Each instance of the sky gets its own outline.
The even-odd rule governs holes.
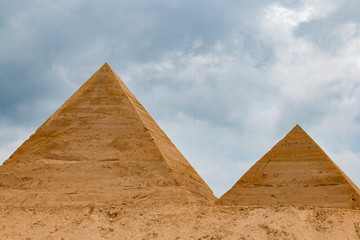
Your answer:
[[[94,73],[107,61],[218,197],[230,189],[241,176],[298,123],[355,183],[360,185],[360,0],[294,0],[272,1],[249,0],[245,1],[129,0],[112,0],[102,1],[76,0],[48,1],[42,0],[0,2],[0,165],[60,106]]]

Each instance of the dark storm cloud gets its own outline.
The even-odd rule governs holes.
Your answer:
[[[92,74],[91,70],[78,73],[77,79],[72,75],[68,75],[69,81],[77,83],[76,88],[63,80],[55,69],[57,64],[64,65],[68,68],[76,69],[85,65],[91,65],[92,72],[107,60],[120,69],[124,69],[130,62],[144,62],[159,59],[167,52],[177,50],[188,52],[206,52],[217,42],[229,35],[234,25],[246,19],[243,17],[260,5],[258,0],[244,5],[231,6],[235,3],[220,4],[214,1],[181,2],[171,3],[159,1],[109,1],[105,3],[77,1],[48,2],[36,1],[32,4],[25,2],[18,1],[11,3],[7,3],[2,7],[1,16],[2,20],[1,35],[7,37],[2,39],[0,46],[1,53],[0,64],[1,80],[2,86],[0,90],[1,111],[8,121],[15,123],[29,123],[29,118],[24,119],[20,107],[27,104],[32,105],[40,99],[53,99],[58,103],[64,100]],[[202,45],[198,49],[191,48],[196,40]],[[97,52],[87,60],[83,58],[92,51]],[[35,112],[30,118],[36,121],[40,112]],[[94,50],[99,48],[101,52]]]
[[[72,69],[88,64],[89,60],[82,61],[82,55],[97,47],[101,48],[102,52],[95,56],[100,59],[91,59],[93,69],[97,68],[106,60],[114,62],[121,67],[134,60],[141,61],[159,57],[164,52],[184,46],[184,36],[190,36],[194,34],[210,42],[221,35],[224,30],[224,20],[209,17],[214,9],[209,6],[202,16],[198,14],[201,9],[201,4],[192,6],[186,5],[177,7],[173,9],[163,3],[128,1],[115,1],[99,4],[94,2],[86,3],[80,1],[55,3],[39,2],[30,5],[16,1],[2,6],[1,19],[1,32],[2,40],[0,45],[1,53],[0,63],[1,81],[0,98],[2,115],[17,121],[22,118],[17,107],[23,103],[31,103],[41,98],[50,98],[56,92],[67,96],[72,89],[62,83],[56,72],[51,72],[53,65],[66,63],[73,64]],[[192,11],[187,17],[182,16],[190,7]],[[70,79],[80,84],[85,79]]]

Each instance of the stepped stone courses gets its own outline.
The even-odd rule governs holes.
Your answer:
[[[224,205],[240,205],[244,206],[259,205],[305,205],[323,207],[356,208],[360,208],[360,190],[336,165],[299,125],[296,125],[288,134],[247,171],[234,186],[219,199],[217,200],[217,204]]]
[[[32,204],[67,204],[97,202],[117,202],[139,200],[143,201],[198,202],[212,202],[216,199],[207,185],[169,139],[112,69],[106,63],[35,132],[30,138],[19,147],[0,169],[0,203]]]

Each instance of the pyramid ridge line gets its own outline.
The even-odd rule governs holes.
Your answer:
[[[134,111],[135,111],[136,115],[145,129],[146,129],[147,134],[149,134],[160,153],[161,155],[161,156],[168,166],[171,170],[171,168],[165,157],[159,147],[155,140],[153,134],[152,136],[151,132],[144,122],[137,108],[136,108],[128,95],[128,92],[125,90],[127,90],[131,93],[130,91],[122,80],[110,67],[106,62],[104,65],[107,64],[112,71],[112,72],[114,75],[116,82],[122,90],[123,91],[126,98],[129,101],[130,105]],[[132,94],[135,100],[143,107],[142,105],[133,94]],[[127,89],[123,89],[125,88],[121,85],[123,84]],[[174,173],[172,172],[171,172],[172,174]],[[175,176],[174,177],[176,180]]]
[[[168,144],[175,148],[182,158],[182,160],[186,162],[199,177],[199,179],[202,183],[206,185],[213,195],[213,191],[207,184],[190,163],[183,155],[157,123],[136,97],[130,90],[124,82],[112,68],[106,63],[103,65],[110,70],[106,72],[111,72],[112,77],[114,77],[113,81],[118,85],[123,92],[131,107],[134,111],[138,119],[147,131],[147,133],[153,140],[152,142],[154,143],[160,154],[167,166],[171,170],[170,172],[173,177],[173,180],[177,182],[180,186],[186,187],[186,185],[182,184],[182,181],[176,177],[175,172],[176,172],[170,161],[165,155],[163,151],[163,148],[159,146],[160,141],[156,141],[157,137],[153,135],[152,131],[156,132],[160,132],[160,135],[164,135],[169,141]],[[154,123],[157,129],[151,130],[151,126],[149,126],[145,123],[146,119],[141,115],[140,110],[144,111],[144,114],[147,115],[152,123]],[[141,107],[139,108],[136,107],[137,103]]]
[[[163,151],[163,148],[158,144],[162,141],[159,138],[159,143],[155,140],[157,137],[153,135],[151,128],[145,122],[145,120],[139,110],[143,110],[144,112],[151,121],[151,122],[155,123],[155,127],[157,127],[157,130],[154,129],[154,133],[156,132],[160,132],[160,135],[166,136],[164,138],[169,140],[168,146],[169,145],[175,149],[182,159],[182,161],[186,162],[190,167],[195,174],[199,177],[198,180],[207,186],[211,193],[213,197],[217,198],[213,193],[213,191],[208,185],[205,181],[194,168],[170,139],[153,118],[140,102],[130,90],[120,77],[116,73],[116,72],[111,69],[116,80],[120,87],[124,92],[126,97],[131,104],[131,107],[135,110],[136,114],[144,127],[153,140],[153,141],[160,153],[163,159],[171,171],[171,175],[175,178],[173,179],[183,187],[187,186],[181,183],[183,182],[175,176],[175,169],[172,167],[171,160],[166,157]],[[139,109],[133,104],[132,99],[142,108]]]
[[[341,175],[346,179],[353,188],[354,189],[356,193],[360,195],[360,190],[358,186],[344,173],[341,169],[328,155],[320,146],[321,145],[318,145],[316,141],[312,139],[310,135],[309,135],[304,131],[308,137],[319,149],[324,156],[334,165],[336,169],[339,173]]]
[[[297,124],[295,127],[297,126],[306,134],[306,138],[307,136],[317,148],[318,147],[321,152],[325,157],[326,158],[334,165],[336,169],[339,173],[341,175],[345,178],[354,189],[356,193],[357,192],[360,196],[360,189],[356,185],[341,169],[327,154],[320,146],[308,133]]]
[[[121,89],[124,91],[125,96],[130,103],[131,106],[134,110],[141,123],[147,131],[147,132],[153,140],[153,142],[157,148],[162,158],[166,163],[175,182],[182,186],[184,186],[177,178],[173,169],[164,154],[155,137],[152,133],[151,129],[145,123],[143,118],[139,112],[139,111],[134,105],[131,99],[132,98],[140,105],[150,118],[158,127],[162,134],[164,134],[166,138],[170,140],[170,144],[172,144],[180,154],[187,163],[193,168],[193,167],[190,163],[172,142],[168,136],[166,134],[160,127],[152,117],[142,105],[122,80],[111,68],[117,84],[119,84]],[[206,182],[200,176],[200,180],[208,186]],[[213,193],[212,189],[209,186],[209,190]],[[195,169],[193,170],[197,173]],[[129,96],[131,93],[131,97]],[[216,195],[215,198],[217,199]]]
[[[131,107],[134,111],[135,112],[138,119],[146,130],[147,134],[153,139],[153,143],[155,144],[161,155],[161,156],[166,163],[169,168],[171,169],[171,168],[165,157],[159,147],[149,129],[144,122],[138,110],[134,105],[129,95],[127,94],[131,93],[130,89],[128,89],[128,88],[123,81],[109,65],[106,61],[104,64],[99,70],[103,68],[108,69],[112,74],[114,78],[113,80],[114,84],[117,84],[124,93],[124,95],[130,104]],[[132,97],[144,108],[137,98],[132,94]],[[173,172],[171,172],[174,178],[176,179],[176,178],[173,174]]]
[[[356,193],[360,195],[360,190],[359,188],[341,169],[328,155],[313,138],[303,129],[297,124],[295,127],[297,127],[302,130],[302,131],[311,142],[318,147],[318,148],[325,157],[328,160],[334,165],[336,169],[339,173],[341,175],[346,179],[353,188],[354,189]],[[279,142],[286,138],[287,134],[284,138],[279,141]],[[274,146],[275,147],[277,144]]]
[[[67,100],[52,114],[50,116],[44,123],[37,128],[34,134],[44,125],[54,117],[63,109],[68,105],[72,103],[75,99],[76,100],[77,95],[79,95],[89,87],[91,86],[86,84],[86,83],[90,82],[93,78],[103,70],[109,70],[114,74],[116,74],[112,69],[106,61],[95,73],[91,75],[91,77],[82,84]],[[110,71],[105,71],[108,72]]]

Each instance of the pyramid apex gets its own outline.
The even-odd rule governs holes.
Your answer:
[[[105,72],[114,71],[112,69],[106,61],[99,70],[101,72]]]
[[[293,138],[304,138],[304,137],[308,139],[310,138],[312,140],[310,136],[307,134],[305,130],[303,130],[299,124],[296,124],[286,135],[284,138],[284,139]]]
[[[296,124],[289,133],[290,133],[294,131],[301,131],[305,132],[302,127],[298,124]]]

